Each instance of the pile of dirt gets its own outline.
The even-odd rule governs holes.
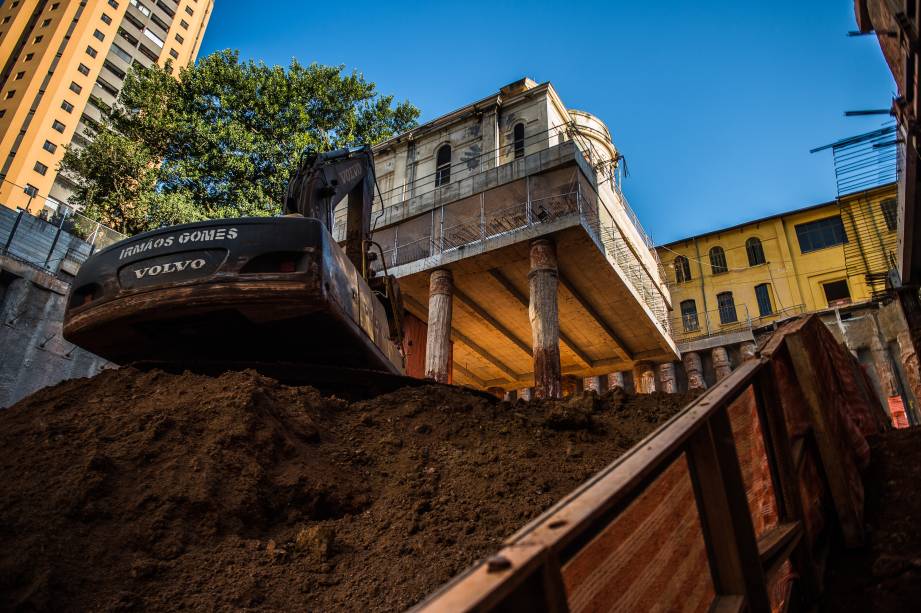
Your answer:
[[[445,386],[410,387],[368,401],[347,403],[307,387],[287,387],[253,372],[235,372],[216,377],[119,369],[42,390],[0,414],[0,609],[41,610],[149,610],[250,608],[272,610],[396,610],[410,606],[469,565],[495,550],[501,541],[638,441],[692,399],[689,395],[588,394],[559,402],[506,403]]]
[[[871,463],[865,479],[866,506],[865,511],[867,544],[863,548],[849,551],[837,544],[829,558],[822,609],[831,612],[861,612],[900,613],[906,611],[921,611],[921,464],[921,426],[908,429],[889,431],[869,439]]]

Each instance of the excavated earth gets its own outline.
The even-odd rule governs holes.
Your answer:
[[[821,610],[838,613],[898,613],[921,610],[921,472],[921,425],[907,429],[887,431],[869,439],[871,464],[864,478],[866,490],[866,546],[850,551],[836,542],[829,559]]]
[[[693,398],[688,395],[588,394],[557,402],[506,403],[445,386],[409,388],[352,404],[305,387],[288,387],[250,371],[226,373],[218,377],[138,371],[125,368],[47,388],[0,413],[0,609],[25,611],[204,610],[241,609],[335,611],[346,610],[391,611],[406,608],[500,545],[501,541],[642,438]]]

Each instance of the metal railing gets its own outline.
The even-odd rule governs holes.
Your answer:
[[[671,322],[673,337],[678,342],[686,342],[706,337],[743,332],[750,332],[753,328],[753,323],[750,313],[746,304],[738,304],[705,311],[672,315]]]
[[[73,275],[92,253],[127,237],[79,213],[70,207],[59,205],[58,210],[45,209],[40,216],[35,216],[24,210],[14,210],[0,205],[0,253],[53,273],[60,271]]]
[[[375,205],[385,208],[401,206],[406,200],[430,194],[446,187],[452,183],[493,169],[497,167],[548,149],[560,143],[573,140],[576,128],[573,124],[559,124],[526,136],[520,149],[516,148],[516,142],[509,142],[504,145],[473,155],[466,152],[462,157],[452,162],[448,167],[447,175],[451,181],[443,183],[444,169],[431,172],[414,178],[407,182],[375,192]],[[516,157],[516,150],[523,150],[526,155]]]
[[[770,314],[757,316],[752,318],[752,326],[755,330],[766,326],[779,323],[787,319],[801,315],[807,312],[804,304],[799,304],[777,310]]]
[[[753,316],[745,303],[706,311],[681,314],[673,313],[670,319],[672,335],[675,341],[679,343],[689,342],[698,339],[742,332],[752,332],[756,329],[805,313],[805,305],[797,305],[774,311],[770,314]]]
[[[520,147],[513,141],[473,156],[466,155],[449,166],[450,183],[440,184],[438,170],[381,191],[375,190],[373,202],[373,220],[390,218],[389,212],[401,210],[411,199],[432,196],[436,203],[440,194],[449,194],[457,182],[496,168],[543,152],[564,143],[572,143],[594,172],[597,185],[609,183],[617,199],[626,212],[628,218],[656,261],[664,280],[664,271],[654,247],[654,243],[643,227],[622,191],[618,160],[613,160],[604,152],[599,152],[590,139],[581,135],[575,122],[550,126],[545,130],[528,135]],[[344,227],[346,211],[343,206],[336,214],[335,227]],[[516,156],[516,150],[525,150],[526,156]],[[337,240],[344,238],[336,235]]]
[[[393,247],[382,251],[388,269],[415,262],[439,258],[445,254],[482,245],[532,227],[569,219],[580,223],[602,248],[609,261],[620,269],[624,277],[663,328],[669,333],[668,307],[658,284],[631,247],[631,244],[609,214],[610,223],[602,222],[599,213],[599,202],[584,197],[580,189],[521,202],[487,214],[482,202],[478,213],[447,223],[449,216],[446,212],[452,205],[444,205],[415,218],[415,222],[420,227],[429,227],[425,236],[401,243],[398,234]],[[419,222],[427,217],[429,222]]]

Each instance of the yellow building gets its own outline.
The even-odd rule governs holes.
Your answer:
[[[878,297],[885,287],[886,276],[897,248],[896,219],[896,185],[889,184],[846,196],[841,199],[779,214],[670,243],[657,248],[661,260],[665,266],[673,305],[672,332],[679,345],[698,338],[732,334],[753,329],[795,314],[866,302]],[[740,342],[729,338],[723,343]]]
[[[4,62],[0,76],[0,186],[0,203],[8,207],[29,209],[33,213],[67,199],[70,187],[56,172],[66,145],[85,141],[87,130],[100,120],[101,110],[114,104],[128,70],[135,63],[147,66],[172,62],[173,72],[195,61],[213,6],[213,0],[7,0],[0,8],[0,57]]]

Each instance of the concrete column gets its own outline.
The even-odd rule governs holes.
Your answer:
[[[577,394],[581,394],[584,390],[584,381],[582,378],[574,376],[567,377],[569,386],[573,389],[573,393]]]
[[[497,398],[502,399],[504,398],[506,393],[504,389],[497,386],[494,386],[487,388],[488,392]]]
[[[526,401],[531,401],[533,398],[533,388],[529,387],[527,388],[523,388],[519,390],[519,398]]]
[[[449,368],[451,357],[451,332],[453,281],[451,271],[443,269],[439,269],[432,272],[430,276],[430,287],[428,324],[425,361],[425,376],[438,382],[447,383],[449,379]]]
[[[500,140],[499,132],[500,126],[499,110],[498,106],[487,111],[482,115],[481,124],[482,146],[483,155],[480,160],[479,172],[499,166],[499,152]]]
[[[726,347],[715,347],[710,351],[717,382],[728,376],[732,370],[731,364]]]
[[[625,389],[625,385],[624,376],[623,372],[613,372],[609,373],[607,377],[608,389],[612,390],[616,388],[623,390]]]
[[[570,375],[561,377],[561,393],[562,397],[567,397],[581,394],[583,390],[583,382],[582,378]]]
[[[590,390],[600,394],[603,391],[602,388],[601,376],[593,376],[591,377],[585,377],[583,380],[583,388],[586,392]]]
[[[633,375],[635,391],[637,393],[647,394],[655,392],[655,372],[651,363],[647,362],[641,362],[636,364],[633,371]]]
[[[888,348],[883,345],[878,335],[878,331],[874,325],[874,329],[870,339],[870,350],[878,377],[880,387],[887,398],[897,395],[899,389],[889,356]]]
[[[742,359],[743,361],[747,361],[756,357],[757,350],[754,342],[746,342],[741,344],[740,348]]]
[[[913,347],[916,358],[921,356],[921,299],[918,287],[902,287],[897,292],[903,316],[905,320],[908,332],[908,336],[906,341],[910,341]],[[917,399],[921,402],[921,398]]]
[[[677,393],[677,385],[675,367],[673,363],[669,362],[658,365],[659,377],[661,385],[661,391],[667,393]]]
[[[558,273],[555,247],[552,241],[545,239],[539,239],[531,242],[530,257],[529,288],[530,292],[529,315],[532,331],[532,338],[534,369],[534,393],[536,398],[560,398],[562,393],[559,341],[559,328],[557,294]]]
[[[682,360],[688,381],[688,390],[703,390],[707,388],[703,372],[702,360],[697,352],[687,352],[682,355]]]
[[[897,335],[897,340],[900,352],[899,357],[906,380],[907,379],[906,383],[917,401],[921,401],[921,367],[918,356],[915,352],[909,330],[905,330]],[[920,417],[917,406],[913,407],[915,418]]]

